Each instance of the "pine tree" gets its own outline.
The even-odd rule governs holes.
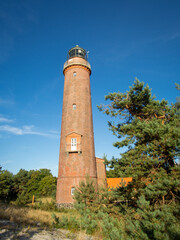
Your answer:
[[[108,122],[109,126],[113,133],[119,140],[113,144],[118,148],[124,148],[125,152],[121,154],[121,158],[108,161],[108,165],[111,169],[111,175],[115,174],[118,177],[133,177],[133,181],[126,186],[122,186],[117,189],[118,198],[115,203],[119,203],[120,212],[124,214],[125,228],[125,232],[129,239],[155,239],[160,240],[164,239],[171,240],[180,238],[179,223],[180,210],[179,206],[180,194],[180,169],[177,161],[179,158],[179,147],[180,125],[178,108],[176,104],[169,105],[166,100],[158,101],[152,95],[148,85],[144,87],[144,83],[136,79],[130,90],[125,93],[111,93],[104,98],[110,100],[110,104],[103,106],[98,106],[101,111],[115,119],[112,121]]]
[[[178,199],[179,189],[179,168],[175,162],[179,155],[179,147],[180,125],[176,107],[173,105],[170,106],[164,99],[161,101],[156,100],[152,95],[148,85],[144,87],[144,83],[136,79],[130,90],[125,93],[111,93],[104,98],[112,102],[108,105],[99,107],[100,110],[114,118],[114,122],[110,121],[108,124],[113,133],[121,140],[114,143],[114,146],[118,148],[126,148],[126,150],[114,164],[114,158],[111,162],[118,177],[133,176],[133,181],[127,187],[123,187],[119,190],[122,199],[130,201],[132,205],[136,206],[138,198],[143,194],[152,204],[159,203],[163,204],[167,201],[174,201]]]

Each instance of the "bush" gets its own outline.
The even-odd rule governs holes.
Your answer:
[[[173,240],[180,239],[180,233],[178,220],[180,207],[174,202],[168,205],[166,204],[162,205],[158,204],[151,205],[151,200],[146,200],[145,196],[141,192],[137,193],[140,195],[136,202],[136,207],[131,206],[131,202],[127,204],[123,202],[119,201],[114,191],[109,192],[107,189],[102,189],[96,190],[94,184],[88,180],[82,184],[75,190],[75,207],[81,215],[81,229],[85,229],[87,233],[91,234],[100,229],[105,239],[117,240],[121,239],[146,240]]]
[[[23,191],[19,194],[18,195],[18,196],[15,202],[15,204],[19,205],[17,206],[22,206],[32,202],[32,197],[24,191]]]
[[[179,224],[177,216],[178,216],[180,212],[180,208],[179,207],[174,205],[170,206],[167,205],[161,206],[154,208],[150,206],[150,202],[146,200],[144,196],[141,196],[137,202],[138,206],[137,207],[137,211],[128,215],[126,220],[127,222],[126,227],[126,231],[131,238],[134,239],[151,240],[149,239],[160,240],[173,240],[180,239],[180,233]]]
[[[6,170],[1,170],[1,167],[0,170],[0,199],[6,202],[8,202],[14,199],[15,195],[15,193],[14,193],[12,185],[13,185],[13,174],[10,172]]]
[[[87,209],[94,213],[98,213],[100,211],[105,213],[114,214],[116,215],[119,210],[119,209],[116,205],[116,192],[112,191],[108,191],[108,189],[102,187],[97,189],[97,187],[94,182],[87,177],[85,182],[80,182],[80,183],[79,187],[77,187],[74,194],[75,204],[75,208],[83,215],[84,210]]]
[[[56,205],[56,202],[54,200],[43,202],[41,201],[43,200],[39,200],[39,201],[35,203],[34,207],[35,209],[39,209],[47,211],[58,211],[58,209]]]
[[[53,212],[52,216],[53,220],[54,220],[52,224],[52,226],[58,228],[62,228],[71,230],[75,230],[76,231],[80,229],[80,223],[79,219],[75,218],[77,217],[70,216],[69,220],[66,216],[62,216],[61,220],[59,217],[57,217]]]

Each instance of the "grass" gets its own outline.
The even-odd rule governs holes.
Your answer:
[[[53,220],[52,215],[52,213],[55,213],[56,217],[62,218],[63,215],[69,219],[71,216],[79,218],[80,214],[75,210],[69,209],[70,210],[65,209],[65,211],[60,212],[48,211],[37,209],[35,209],[29,206],[23,207],[17,206],[13,204],[7,204],[0,202],[0,219],[6,219],[17,223],[22,225],[23,226],[25,225],[38,226],[39,222],[41,227],[47,227],[51,229],[52,227]],[[83,230],[78,231],[75,229],[70,229],[69,235],[71,231],[72,232],[76,235],[75,239],[80,240],[88,239],[87,236]],[[102,239],[99,233],[97,231],[94,235],[94,239],[98,239],[98,240]],[[46,201],[44,198],[44,202],[46,203]]]
[[[40,223],[44,225],[51,226],[53,221],[52,216],[51,216],[53,211],[48,211],[37,209],[35,209],[31,207],[21,207],[13,205],[9,205],[2,203],[0,203],[0,218],[5,219],[6,219],[20,223],[30,224],[34,225],[35,224]],[[69,218],[72,215],[72,211],[66,211],[64,212],[56,212],[56,216],[62,218],[60,217],[65,216]],[[75,210],[74,212],[73,214],[75,214]],[[76,214],[78,215],[77,211]]]
[[[23,225],[21,226],[28,225],[37,226],[38,222],[39,224],[40,222],[41,226],[51,228],[53,220],[51,216],[53,212],[36,209],[35,209],[28,207],[21,207],[10,204],[5,204],[0,202],[0,219],[6,219],[17,223]],[[74,211],[69,210],[69,212],[55,212],[56,216],[61,218],[63,216],[70,218],[71,215],[75,216],[75,213],[79,218],[79,215],[77,211],[73,210]],[[85,233],[84,231],[78,231],[78,232],[73,229],[74,234],[75,234],[73,239],[80,240],[89,239]],[[94,236],[94,239],[98,240],[103,239],[99,236],[98,235]],[[71,236],[72,234],[70,230],[70,232],[66,232],[67,237]]]
[[[58,217],[62,222],[64,218],[64,217],[70,220],[71,222],[72,217],[76,218],[77,220],[81,218],[80,214],[77,210],[73,209],[61,209],[57,211],[53,209],[53,210],[49,208],[49,204],[53,206],[53,200],[50,198],[43,198],[39,199],[36,199],[36,201],[34,205],[34,207],[33,208],[31,203],[25,206],[17,206],[14,201],[9,204],[6,204],[2,202],[0,202],[0,219],[6,219],[15,222],[24,226],[28,225],[34,227],[39,227],[52,228],[57,227],[54,220],[52,216],[54,212],[57,219]],[[66,227],[64,228],[71,231],[69,232],[73,232],[76,236],[76,239],[80,240],[87,239],[87,235],[85,234],[86,230],[80,227],[80,229],[76,227],[76,224],[75,226],[71,226],[67,228]],[[98,239],[98,240],[102,239],[102,232],[98,230],[93,233],[94,239]],[[39,207],[43,207],[40,210]],[[47,208],[44,207],[47,206]]]

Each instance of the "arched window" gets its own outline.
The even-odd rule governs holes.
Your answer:
[[[72,187],[71,190],[71,195],[73,196],[75,191],[75,187]]]
[[[73,72],[73,73],[74,78],[77,74],[76,72]]]
[[[76,104],[73,104],[73,110],[76,110]]]

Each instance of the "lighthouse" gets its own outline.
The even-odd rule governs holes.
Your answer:
[[[67,56],[67,60],[64,65],[63,69],[64,79],[63,107],[62,112],[61,133],[60,144],[59,163],[58,174],[56,198],[57,205],[62,206],[67,206],[73,204],[73,196],[75,188],[81,181],[85,181],[87,176],[94,181],[95,185],[98,183],[97,176],[97,170],[95,154],[94,143],[93,123],[92,116],[91,94],[90,85],[91,66],[88,61],[87,52],[82,48],[77,45],[75,47],[70,49]]]

